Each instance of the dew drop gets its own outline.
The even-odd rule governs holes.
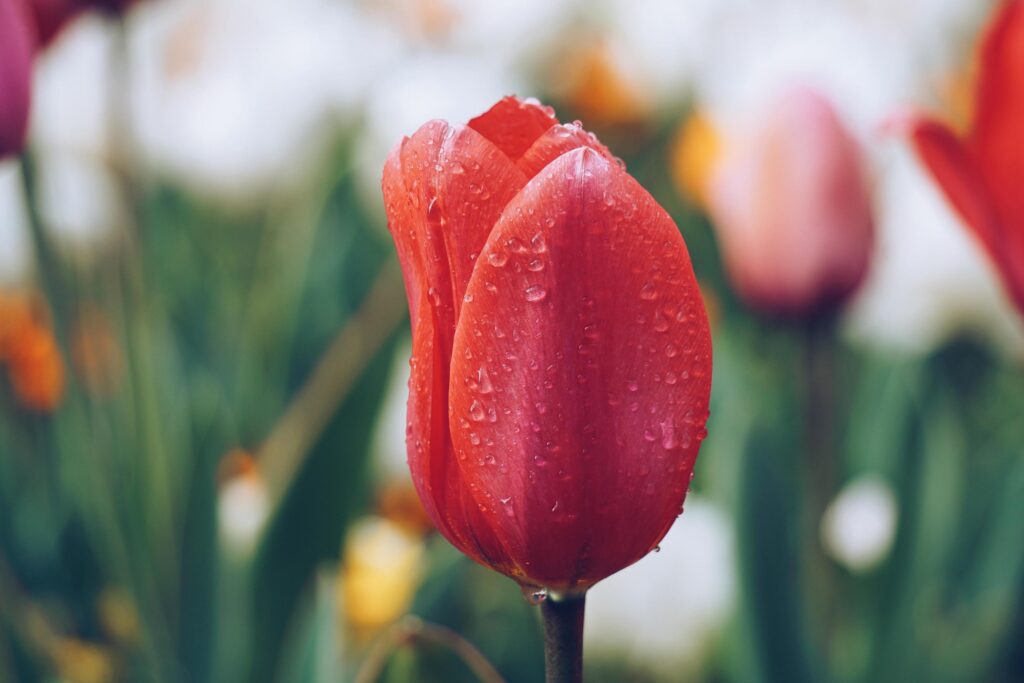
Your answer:
[[[653,326],[655,330],[660,333],[668,331],[669,327],[669,323],[665,316],[661,312],[656,312],[654,318],[654,322]]]
[[[528,250],[525,245],[522,241],[515,237],[510,237],[506,242],[506,246],[514,253],[524,253]]]
[[[469,409],[469,414],[471,419],[476,422],[480,422],[484,420],[486,416],[483,406],[478,400],[473,400]]]
[[[504,267],[508,261],[508,256],[505,252],[493,251],[488,256],[488,262],[495,267]]]
[[[522,586],[521,588],[523,596],[527,603],[534,605],[539,605],[547,599],[548,593],[546,589],[532,586]]]
[[[627,385],[627,387],[630,392],[634,392],[638,391],[639,387],[637,380],[630,380]]]
[[[457,175],[461,175],[465,173],[465,168],[461,162],[456,161],[451,164],[451,173]]]
[[[527,301],[532,302],[538,302],[542,301],[546,298],[547,294],[546,290],[541,285],[530,285],[525,289],[524,294]]]
[[[670,450],[678,446],[675,435],[675,427],[671,418],[660,423],[662,434],[662,447],[667,450]]]
[[[640,291],[640,299],[649,301],[657,299],[658,293],[653,283],[649,281],[645,282]]]
[[[481,443],[480,438],[475,432],[469,434],[469,438],[472,445],[476,446]]]
[[[485,367],[481,366],[478,371],[477,376],[477,381],[478,389],[481,394],[489,394],[494,390],[488,373]]]
[[[538,232],[531,238],[531,247],[534,254],[541,254],[547,252],[547,246],[546,241],[542,233]],[[553,225],[554,221],[555,220],[549,217],[550,225]]]
[[[538,272],[544,269],[545,266],[543,261],[539,259],[532,259],[527,265],[527,269],[533,272]]]

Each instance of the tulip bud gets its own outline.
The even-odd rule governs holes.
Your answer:
[[[685,245],[672,219],[597,140],[577,124],[560,125],[549,108],[509,96],[464,127],[433,120],[396,146],[385,165],[383,184],[386,212],[405,277],[413,335],[407,433],[408,461],[421,501],[440,532],[465,554],[523,584],[564,592],[580,592],[652,551],[680,513],[704,431],[710,390],[711,349],[707,318]]]
[[[985,248],[1000,272],[1007,290],[1019,310],[1024,314],[1024,206],[1020,186],[1024,171],[1024,131],[1020,128],[1024,114],[1024,0],[1011,0],[1003,3],[985,36],[980,54],[980,74],[975,97],[973,122],[968,133],[961,137],[947,125],[938,121],[923,119],[911,123],[912,141],[919,155],[958,213]]]
[[[32,59],[35,46],[34,30],[22,0],[0,0],[0,158],[19,153],[24,143],[29,111],[32,64]]]
[[[867,271],[874,235],[872,209],[858,148],[839,120],[830,104],[820,95],[810,90],[796,90],[779,99],[753,135],[728,151],[719,168],[712,189],[710,210],[731,279],[740,296],[752,307],[774,315],[809,316],[823,312],[842,302],[859,285]]]
[[[26,0],[32,9],[38,31],[39,40],[43,46],[50,43],[67,24],[81,13],[89,11],[98,11],[111,15],[120,14],[132,4],[135,0]]]

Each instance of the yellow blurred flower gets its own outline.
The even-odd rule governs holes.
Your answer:
[[[409,533],[397,524],[381,517],[369,517],[355,523],[349,532],[344,549],[344,560],[340,575],[340,608],[358,640],[364,640],[381,628],[391,623],[406,613],[411,603],[421,575],[421,563],[424,552],[423,541],[417,536]]]
[[[135,605],[129,594],[124,590],[112,587],[108,587],[102,591],[97,601],[97,607],[99,618],[104,630],[113,641],[128,644],[138,643],[140,632],[140,625],[138,613]]]
[[[115,680],[116,669],[114,660],[110,651],[97,645],[70,638],[57,638],[51,646],[51,656],[62,680],[72,683],[107,683]]]
[[[722,155],[722,141],[718,131],[711,120],[702,111],[696,110],[679,126],[673,140],[670,152],[670,172],[675,185],[682,196],[702,209],[707,209],[711,183],[715,168]]]

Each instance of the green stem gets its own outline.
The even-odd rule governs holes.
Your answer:
[[[585,593],[577,596],[570,596],[558,599],[551,595],[540,604],[544,626],[546,683],[583,683],[583,636],[585,601]]]

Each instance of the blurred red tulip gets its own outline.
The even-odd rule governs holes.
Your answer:
[[[731,279],[740,296],[752,307],[773,315],[809,316],[830,310],[857,288],[866,273],[874,239],[872,208],[858,147],[842,125],[828,101],[809,89],[791,90],[774,104],[752,137],[727,152],[714,178],[709,207]]]
[[[384,169],[383,187],[388,220],[404,272],[413,332],[407,443],[409,463],[419,495],[437,528],[464,553],[526,585],[561,591],[582,591],[653,550],[681,511],[707,420],[712,353],[707,318],[684,242],[670,217],[593,136],[576,124],[560,125],[549,108],[510,96],[465,126],[432,120],[394,148]]]
[[[964,138],[959,138],[949,126],[934,120],[922,119],[912,122],[912,139],[918,153],[952,204],[985,247],[1002,274],[1006,286],[1018,308],[1024,313],[1024,123],[1024,0],[1011,0],[1004,3],[985,37],[980,53],[980,77],[977,88],[973,126]]]
[[[35,42],[34,31],[23,0],[0,0],[0,159],[19,152],[23,146],[28,118],[30,98],[32,63]]]
[[[124,11],[136,0],[28,0],[33,12],[41,43],[46,46],[63,29],[66,24],[83,12],[94,10],[113,15]]]

